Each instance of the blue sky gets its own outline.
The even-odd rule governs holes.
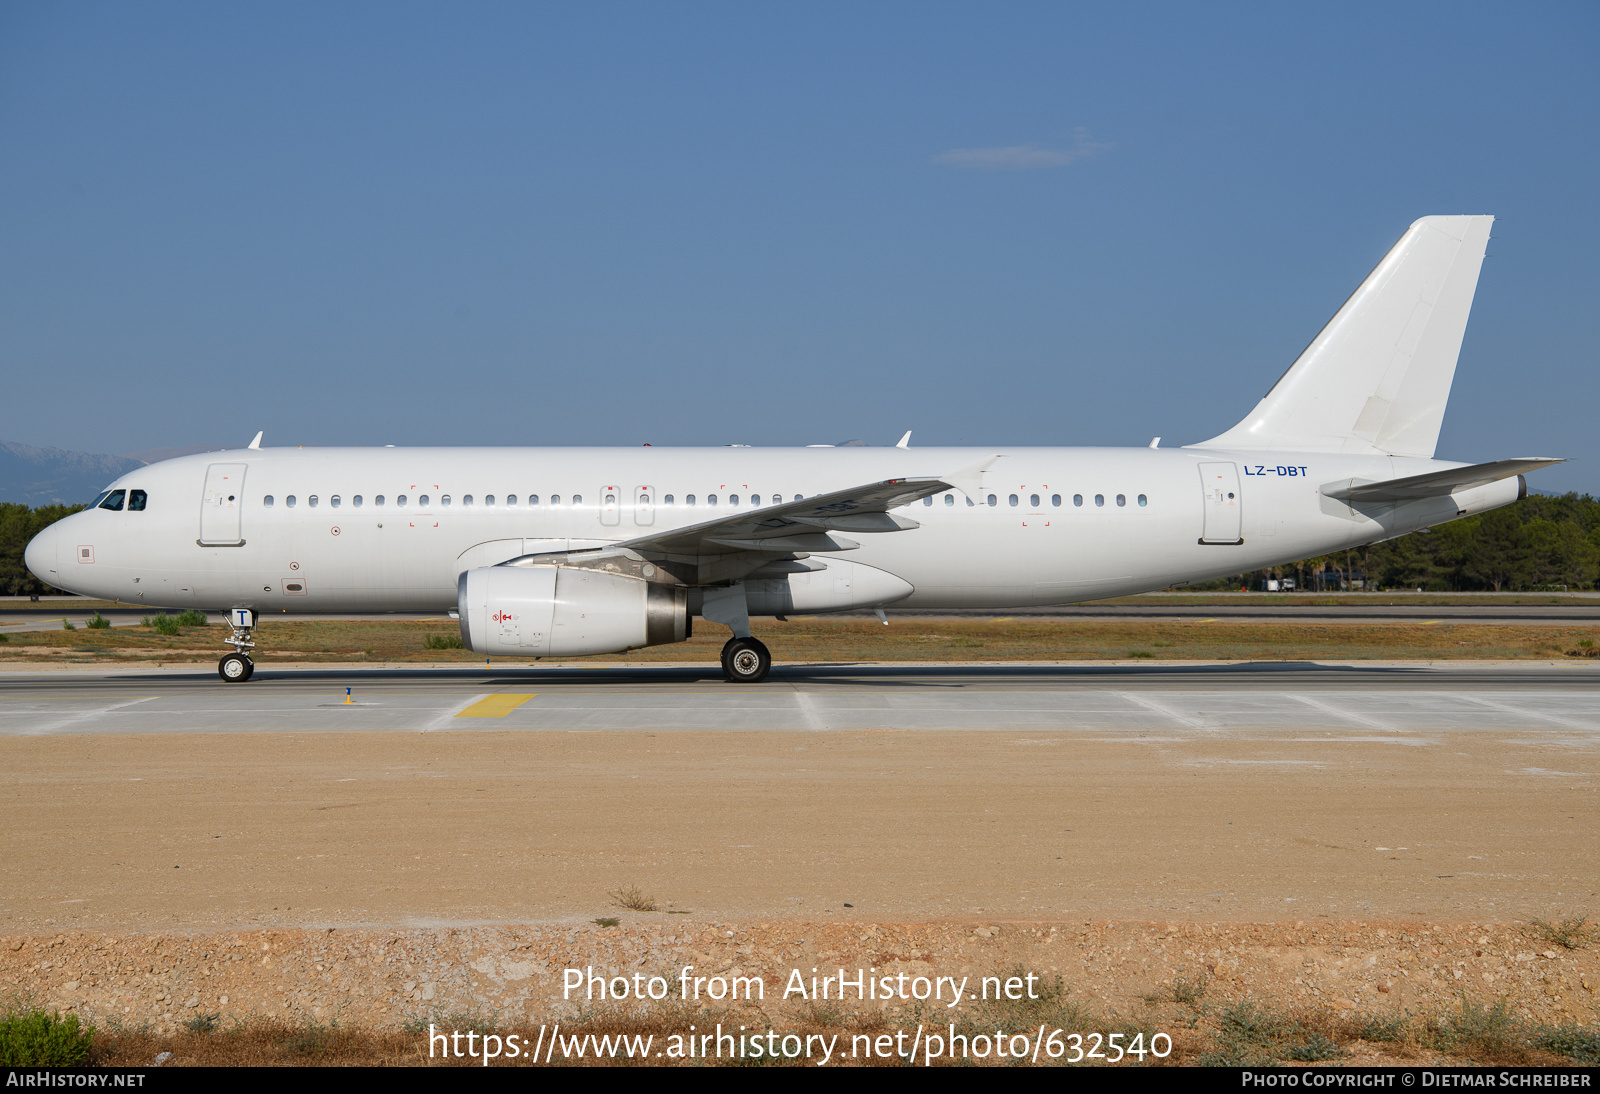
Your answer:
[[[248,438],[265,428],[269,444],[797,444],[859,438],[886,445],[911,428],[915,444],[1179,444],[1218,434],[1243,416],[1414,218],[1434,212],[1498,215],[1438,453],[1442,457],[1573,456],[1532,481],[1541,491],[1600,490],[1597,177],[1600,164],[1600,5],[1541,5],[768,5],[6,4],[0,11],[0,352],[9,412],[0,438],[104,453]]]

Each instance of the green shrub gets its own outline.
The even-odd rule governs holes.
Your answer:
[[[93,1026],[81,1026],[77,1016],[33,1010],[24,1012],[9,1012],[0,1023],[0,1065],[15,1067],[69,1067],[81,1065],[87,1060],[94,1035]]]
[[[176,619],[178,624],[182,626],[203,627],[208,625],[208,618],[204,612],[192,608],[179,613]]]
[[[75,631],[78,627],[70,621],[63,619],[63,629],[67,631]]]
[[[1577,1063],[1589,1066],[1600,1066],[1600,1031],[1573,1026],[1543,1028],[1535,1036],[1534,1042],[1537,1047],[1571,1058]]]
[[[159,612],[156,616],[143,618],[143,625],[151,627],[159,634],[167,636],[177,636],[180,632],[180,626],[179,619]]]
[[[425,648],[433,650],[460,649],[464,648],[463,643],[459,635],[441,635],[429,634],[426,639]]]
[[[10,638],[9,634],[0,631],[0,643],[9,642]]]
[[[110,620],[104,617],[97,611],[95,614],[86,624],[87,628],[92,629],[109,629],[112,625]]]
[[[218,1028],[220,1021],[220,1013],[206,1013],[197,1010],[195,1015],[184,1023],[185,1028],[193,1033],[212,1033]]]

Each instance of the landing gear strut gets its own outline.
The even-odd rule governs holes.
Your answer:
[[[765,679],[770,670],[772,662],[771,654],[763,643],[753,637],[735,638],[729,640],[723,648],[721,660],[725,678],[728,682],[747,683],[758,683]]]
[[[232,634],[224,641],[233,646],[236,651],[221,658],[218,667],[219,675],[224,682],[246,682],[253,676],[254,664],[248,653],[255,645],[251,636],[254,622],[254,612],[248,609],[233,609],[227,616]]]

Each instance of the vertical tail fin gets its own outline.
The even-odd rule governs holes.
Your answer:
[[[1493,219],[1486,216],[1429,216],[1416,221],[1247,418],[1222,435],[1190,447],[1373,453],[1431,458],[1434,452]]]

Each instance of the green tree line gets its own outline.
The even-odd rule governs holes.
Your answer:
[[[1245,575],[1231,583],[1235,588],[1244,583],[1258,589],[1266,578],[1295,578],[1299,587],[1343,588],[1353,579],[1368,589],[1422,589],[1428,591],[1525,591],[1564,586],[1570,589],[1593,589],[1600,580],[1600,501],[1587,494],[1531,495],[1509,506],[1442,524],[1428,531]]]
[[[1532,495],[1507,507],[1440,525],[1430,531],[1274,568],[1227,582],[1207,583],[1221,587],[1246,583],[1257,588],[1268,577],[1295,577],[1300,587],[1339,588],[1353,578],[1368,588],[1423,589],[1433,591],[1522,591],[1563,585],[1575,589],[1593,589],[1600,581],[1600,501],[1589,495],[1571,493],[1559,496]],[[27,572],[22,555],[29,540],[49,524],[83,508],[79,505],[30,506],[0,502],[0,591],[7,595],[39,594],[54,591]]]

